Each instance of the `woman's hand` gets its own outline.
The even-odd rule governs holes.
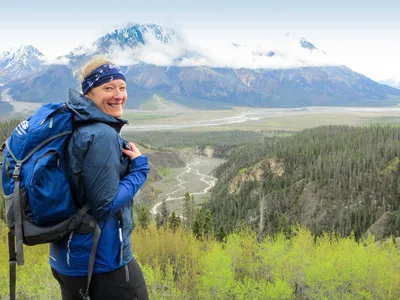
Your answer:
[[[138,148],[131,142],[128,142],[128,144],[131,150],[130,150],[123,148],[122,150],[123,154],[124,154],[130,158],[130,160],[132,160],[141,155],[143,155],[142,154]]]

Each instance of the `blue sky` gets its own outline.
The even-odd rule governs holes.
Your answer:
[[[338,59],[351,68],[376,80],[380,80],[395,77],[400,78],[400,1],[341,0],[331,1],[314,0],[296,1],[212,1],[208,0],[198,1],[113,1],[109,2],[85,0],[53,1],[15,1],[2,2],[0,16],[0,51],[22,44],[31,44],[48,56],[53,58],[66,53],[76,46],[93,40],[115,27],[121,26],[128,22],[155,23],[183,31],[190,39],[200,43],[212,43],[212,41],[228,41],[244,43],[255,43],[279,37],[288,32],[297,37],[303,36],[311,41],[319,48]]]

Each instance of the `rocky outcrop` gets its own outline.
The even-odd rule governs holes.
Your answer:
[[[256,164],[248,169],[241,170],[238,175],[234,177],[229,186],[228,192],[231,194],[235,194],[239,192],[244,183],[251,181],[255,181],[258,182],[263,181],[264,177],[266,173],[270,173],[274,176],[281,177],[284,173],[284,166],[283,162],[281,162],[274,158],[270,158],[262,161]]]
[[[180,168],[185,166],[185,160],[183,159],[178,151],[158,151],[160,152],[146,153],[147,157],[148,156],[150,164],[154,167],[157,168],[161,167],[174,168]]]
[[[372,234],[375,238],[376,240],[380,240],[391,235],[398,236],[400,234],[399,230],[395,230],[392,224],[396,222],[394,221],[400,217],[400,211],[394,212],[387,211],[382,214],[382,215],[374,224],[370,226],[366,233],[367,235]]]

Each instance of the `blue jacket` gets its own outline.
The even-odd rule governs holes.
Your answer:
[[[75,91],[70,90],[68,106],[74,113],[74,122],[77,126],[67,146],[66,165],[66,172],[70,182],[72,194],[76,203],[80,207],[87,203],[90,208],[89,213],[96,217],[102,230],[97,250],[94,270],[94,274],[112,271],[127,264],[132,258],[131,240],[132,222],[132,207],[133,197],[146,180],[149,169],[148,158],[142,155],[131,161],[122,155],[123,140],[119,134],[122,127],[126,122],[102,112],[94,103]],[[58,242],[50,244],[50,265],[59,273],[70,276],[86,276],[88,272],[88,266],[93,237],[93,233],[81,233],[73,232],[68,236]],[[118,212],[122,212],[123,227],[122,236],[120,234]]]

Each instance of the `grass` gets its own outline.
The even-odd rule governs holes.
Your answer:
[[[147,123],[158,120],[164,120],[173,117],[179,117],[180,113],[168,113],[158,112],[160,113],[154,112],[140,111],[126,110],[124,114],[123,118],[127,120],[132,124],[136,124]]]
[[[381,116],[383,117],[378,117],[370,119],[365,122],[366,125],[373,124],[379,124],[383,125],[394,124],[400,124],[400,117],[392,116]]]
[[[166,167],[162,167],[158,169],[157,172],[160,177],[164,177],[170,174],[171,172],[172,171],[168,168]]]

